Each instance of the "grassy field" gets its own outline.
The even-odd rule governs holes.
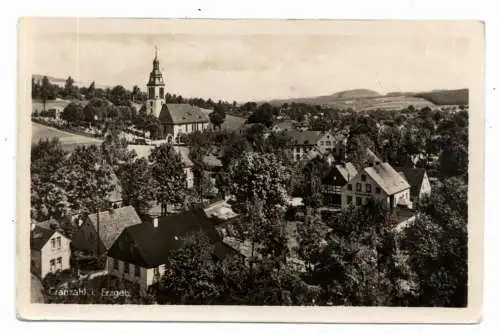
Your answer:
[[[83,145],[89,145],[93,144],[98,145],[103,141],[99,139],[83,136],[63,131],[36,123],[32,122],[32,135],[31,142],[32,144],[36,143],[41,139],[45,139],[58,138],[62,145],[64,149],[72,151],[76,146]]]

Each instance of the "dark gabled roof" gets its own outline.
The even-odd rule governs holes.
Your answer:
[[[48,241],[56,231],[55,229],[46,228],[36,225],[32,231],[31,229],[30,242],[30,249],[35,250],[41,250]]]
[[[392,195],[400,192],[406,189],[410,188],[410,186],[406,180],[388,163],[379,163],[369,167],[365,168],[364,171],[366,173],[380,186],[387,195]]]
[[[99,213],[99,223],[100,237],[106,249],[109,249],[125,228],[134,225],[143,223],[135,210],[132,206],[127,206],[102,212]],[[88,218],[96,230],[97,232],[97,213],[89,214]]]
[[[151,221],[138,225],[128,226],[109,250],[108,255],[114,258],[148,268],[159,266],[167,261],[169,251],[182,247],[184,238],[200,231],[207,237],[211,244],[216,245],[221,242],[221,238],[212,223],[201,208],[190,211],[161,217],[158,218],[158,227],[155,227]],[[227,249],[223,247],[219,246],[217,253],[227,253]]]
[[[319,131],[289,131],[288,133],[291,138],[292,142],[292,144],[301,146],[304,145],[316,145],[323,135],[323,132]]]
[[[188,104],[164,104],[158,118],[161,121],[165,123],[173,124],[196,123],[209,122],[208,116],[198,107]]]
[[[399,169],[398,169],[402,175],[410,185],[412,187],[411,188],[410,192],[412,197],[417,196],[419,196],[419,191],[421,188],[424,177],[427,171],[423,168],[401,168]]]

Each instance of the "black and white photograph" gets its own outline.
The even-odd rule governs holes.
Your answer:
[[[482,208],[472,209],[472,204],[482,205],[482,116],[483,32],[481,22],[223,20],[24,18],[19,23],[19,55],[27,65],[19,69],[19,94],[20,152],[25,155],[18,168],[19,187],[24,191],[22,212],[18,219],[18,265],[23,267],[17,284],[28,304],[41,310],[55,306],[157,307],[168,306],[240,306],[307,307],[307,312],[344,307],[384,307],[385,311],[419,308],[451,312],[481,307],[481,254]]]

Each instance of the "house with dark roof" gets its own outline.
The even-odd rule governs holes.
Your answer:
[[[287,132],[291,139],[292,149],[292,155],[295,162],[306,158],[311,159],[319,155],[326,156],[330,153],[334,154],[334,155],[343,153],[338,151],[343,147],[339,145],[338,138],[329,132],[315,131],[294,131],[296,130]]]
[[[157,217],[143,223],[126,227],[110,248],[107,254],[107,262],[106,266],[109,274],[121,277],[139,285],[140,291],[145,292],[152,285],[158,282],[165,271],[165,266],[168,262],[169,252],[183,246],[186,237],[194,236],[198,232],[206,236],[213,248],[213,254],[218,260],[230,255],[240,255],[237,251],[223,242],[221,237],[210,220],[202,209],[197,209],[161,217]]]
[[[167,142],[172,143],[180,143],[180,135],[192,133],[196,131],[204,131],[208,128],[209,122],[209,118],[206,112],[203,112],[199,107],[188,104],[175,104],[165,103],[162,107],[161,111],[158,117],[163,126],[164,133],[166,134]]]
[[[58,230],[57,224],[50,222],[43,222],[39,223],[31,222],[30,243],[30,250],[31,272],[38,277],[43,279],[48,273],[55,273],[58,271],[62,271],[70,268],[70,239],[68,238]]]
[[[107,210],[102,212],[90,214],[81,224],[76,230],[73,236],[71,245],[73,250],[82,251],[94,255],[101,255],[109,249],[126,227],[141,224],[142,221],[135,210],[132,206],[127,206],[119,208]]]
[[[378,200],[386,201],[390,207],[396,207],[397,205],[406,206],[410,205],[410,186],[406,180],[388,163],[376,162],[373,165],[366,167],[358,172],[356,176],[349,181],[342,189],[342,208],[352,204],[359,206],[364,204],[371,198]]]
[[[357,174],[357,170],[355,166],[351,162],[345,163],[332,165],[330,170],[326,176],[322,180],[322,192],[325,206],[340,207],[342,202],[342,189],[346,183],[352,180]]]
[[[410,198],[411,202],[415,202],[427,195],[431,194],[431,186],[426,170],[423,168],[400,168],[399,171],[400,175],[405,178],[411,187],[410,192]]]

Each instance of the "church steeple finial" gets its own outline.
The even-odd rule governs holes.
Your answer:
[[[158,55],[158,49],[156,45],[155,48],[155,59],[159,58],[157,57]]]

